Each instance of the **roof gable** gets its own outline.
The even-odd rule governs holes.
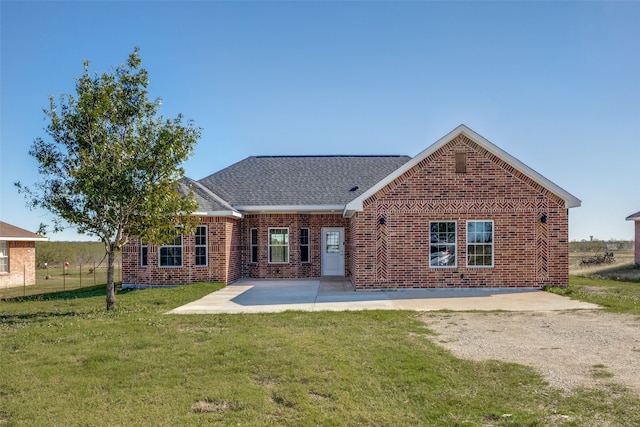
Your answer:
[[[11,241],[47,241],[50,240],[46,237],[12,225],[2,221],[0,221],[0,240]]]
[[[362,210],[364,201],[375,194],[396,179],[460,135],[462,134],[481,147],[518,171],[533,181],[564,200],[566,208],[577,207],[581,204],[580,200],[521,162],[469,128],[464,125],[460,125],[446,135],[424,150],[412,159],[404,164],[349,203],[347,205],[345,209],[345,215],[350,216],[353,212]]]

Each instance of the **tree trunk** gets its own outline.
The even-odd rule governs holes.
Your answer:
[[[106,296],[106,307],[107,311],[115,309],[116,305],[115,291],[114,278],[114,268],[115,252],[114,245],[110,245],[107,255],[107,273]]]

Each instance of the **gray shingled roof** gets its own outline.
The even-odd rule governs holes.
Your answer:
[[[358,196],[411,159],[407,156],[252,156],[198,181],[203,186],[235,207],[243,206],[344,205]]]
[[[212,212],[221,212],[236,211],[232,207],[218,196],[214,194],[196,181],[185,177],[178,182],[180,192],[185,195],[189,193],[189,189],[193,190],[195,198],[198,204],[198,211],[211,213]]]

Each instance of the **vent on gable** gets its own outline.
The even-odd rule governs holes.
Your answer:
[[[455,153],[455,172],[458,173],[466,173],[467,171],[467,159],[466,152],[460,151],[459,151]]]

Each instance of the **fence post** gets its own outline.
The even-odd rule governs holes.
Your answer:
[[[95,260],[93,263],[93,272],[94,288],[96,285],[96,271]]]
[[[26,264],[24,264],[23,267],[23,296],[26,296]]]
[[[66,267],[64,263],[63,266],[63,291],[66,291]]]
[[[79,279],[80,283],[79,282],[79,287],[82,288],[82,264],[79,264],[79,271],[80,271],[79,275]]]

